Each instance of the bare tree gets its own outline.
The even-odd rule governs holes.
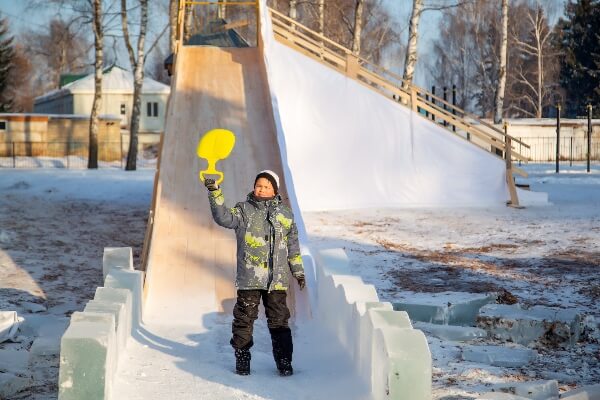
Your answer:
[[[352,41],[352,52],[357,55],[360,54],[361,42],[361,37],[363,14],[364,4],[364,0],[356,0],[356,3],[354,17],[354,29]]]
[[[324,34],[325,11],[325,0],[319,0],[318,3],[318,20],[319,22],[318,27],[319,25],[318,31],[320,34]]]
[[[88,55],[91,45],[88,40],[82,33],[76,18],[70,20],[53,19],[45,31],[32,31],[24,34],[23,40],[26,45],[26,50],[31,59],[36,63],[40,82],[45,82],[40,89],[42,92],[59,87],[61,75],[67,73],[84,73],[89,65]]]
[[[88,169],[98,169],[98,111],[101,107],[102,101],[103,62],[103,49],[104,33],[102,21],[103,16],[102,9],[102,0],[93,0],[93,21],[92,25],[94,34],[95,61],[94,65],[95,71],[95,90],[90,119],[89,140]]]
[[[382,0],[316,0],[310,1],[297,1],[297,9],[298,21],[317,31],[332,40],[350,49],[356,54],[372,62],[379,62],[385,52],[396,53],[400,47],[400,33],[399,26]]]
[[[403,82],[405,86],[412,84],[415,69],[417,61],[418,28],[421,14],[423,12],[424,4],[424,0],[413,0],[413,4],[409,28],[408,44],[405,59],[403,77]]]
[[[511,25],[511,33],[510,37],[511,47],[515,56],[511,58],[513,61],[509,70],[509,78],[511,86],[509,93],[509,109],[518,115],[539,118],[543,116],[544,107],[548,105],[557,86],[558,64],[557,55],[551,45],[553,32],[550,27],[543,7],[537,2],[524,2],[517,5],[513,13],[515,20]]]
[[[403,83],[406,88],[412,84],[418,59],[418,40],[420,19],[423,12],[428,11],[440,11],[459,7],[470,3],[475,0],[454,0],[451,2],[437,0],[433,0],[426,4],[424,0],[413,0],[412,10],[409,25],[408,44],[406,49],[404,66],[403,71]]]
[[[148,19],[148,0],[139,0],[140,10],[140,24],[137,47],[137,57],[134,51],[130,39],[127,15],[128,15],[127,0],[121,0],[121,14],[123,34],[124,40],[129,56],[134,75],[134,85],[133,104],[130,125],[130,137],[129,148],[127,157],[126,170],[136,170],[138,135],[140,125],[141,103],[141,94],[144,77],[144,67],[145,61],[144,48],[146,36],[146,31]]]
[[[494,90],[489,90],[497,85],[497,79],[499,59],[498,51],[500,47],[499,42],[500,35],[497,27],[500,23],[493,23],[500,20],[499,9],[494,2],[483,0],[477,0],[469,3],[465,3],[459,8],[446,9],[440,24],[440,34],[434,42],[434,52],[436,63],[432,71],[437,85],[444,86],[454,82],[458,87],[458,103],[461,108],[484,116],[493,116]]]
[[[508,36],[508,0],[502,0],[501,7],[501,25],[502,29],[501,34],[500,60],[498,68],[498,83],[496,89],[494,105],[494,123],[498,124],[502,121],[504,100],[506,83]]]
[[[12,99],[12,111],[17,112],[33,112],[33,107],[34,99],[38,94],[32,79],[32,65],[26,54],[25,50],[21,44],[14,45],[14,53],[12,61],[13,68],[11,68],[8,74],[8,81],[10,82],[8,90],[8,94]]]
[[[218,12],[218,18],[222,19],[226,19],[227,17],[227,7],[226,0],[221,0],[222,2],[223,3],[219,5]]]
[[[90,116],[88,168],[94,169],[98,167],[98,116],[102,101],[102,88],[104,56],[104,42],[106,34],[112,30],[115,19],[118,14],[112,12],[115,0],[27,0],[31,7],[55,7],[57,11],[67,10],[76,17],[77,22],[84,26],[90,24],[94,35],[94,81],[95,93]]]
[[[179,6],[178,8],[179,0],[169,0],[169,44],[170,52],[173,53],[175,52],[176,40],[178,26],[178,14]]]

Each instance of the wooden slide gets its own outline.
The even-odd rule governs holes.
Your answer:
[[[278,172],[282,180],[280,192],[283,198],[287,197],[263,57],[259,48],[225,48],[197,46],[182,46],[177,56],[160,162],[159,174],[155,190],[155,216],[149,251],[145,289],[144,319],[148,320],[197,324],[205,313],[220,311],[230,312],[235,301],[235,258],[236,246],[234,233],[213,223],[205,187],[199,182],[198,172],[206,167],[206,161],[197,158],[195,150],[199,139],[206,131],[217,127],[233,131],[237,138],[235,147],[228,159],[219,162],[217,168],[224,172],[225,179],[222,185],[228,207],[244,200],[252,188],[255,176],[260,170],[269,169]]]

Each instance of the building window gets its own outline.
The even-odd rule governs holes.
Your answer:
[[[158,117],[158,103],[156,102],[147,102],[147,116],[150,117]]]
[[[0,121],[0,130],[6,130],[6,125],[7,127],[6,121]]]
[[[120,114],[122,115],[126,115],[126,105],[125,103],[121,103],[120,110]]]

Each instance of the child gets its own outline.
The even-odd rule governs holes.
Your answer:
[[[258,308],[261,297],[265,308],[268,326],[271,335],[274,359],[281,376],[293,375],[292,360],[293,345],[291,331],[288,325],[290,314],[286,302],[286,291],[288,287],[288,268],[298,282],[301,290],[306,286],[302,260],[300,254],[297,230],[291,209],[282,203],[281,198],[278,194],[279,176],[271,170],[263,170],[256,176],[253,191],[249,193],[245,202],[238,202],[234,208],[226,208],[223,193],[213,180],[205,179],[205,185],[209,191],[209,199],[213,218],[218,225],[235,230],[237,241],[237,274],[236,279],[237,301],[233,311],[232,338],[230,342],[234,349],[236,360],[236,373],[242,375],[250,375],[250,366],[253,325],[258,316]]]

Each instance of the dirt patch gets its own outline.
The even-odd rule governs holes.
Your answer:
[[[477,293],[483,293],[496,292],[502,290],[500,286],[492,282],[486,282],[464,279],[462,270],[453,266],[437,266],[408,271],[403,269],[393,270],[384,273],[385,277],[392,281],[394,287],[415,292],[425,292],[436,293],[448,291],[455,291]]]
[[[40,198],[16,194],[0,197],[3,211],[0,215],[0,225],[2,229],[2,239],[0,243],[0,276],[3,284],[0,290],[0,309],[14,309],[21,315],[25,315],[24,302],[43,304],[48,310],[39,315],[51,318],[69,317],[74,311],[81,311],[88,300],[93,298],[96,287],[102,285],[102,257],[104,247],[132,247],[135,259],[133,264],[137,265],[143,241],[147,215],[147,206],[133,206],[126,208],[106,202],[94,202],[69,201],[53,202]],[[58,374],[58,356],[52,356],[42,364],[32,367],[34,382],[32,386],[13,398],[17,399],[42,400],[56,398]],[[28,350],[34,337],[29,337],[20,343],[1,343],[0,349]]]
[[[398,267],[389,269],[383,275],[399,288],[419,292],[461,291],[479,293],[496,291],[508,294],[499,300],[504,304],[514,304],[517,298],[508,291],[515,282],[526,282],[531,286],[531,293],[539,293],[540,304],[548,303],[543,298],[544,292],[570,285],[578,289],[578,293],[593,301],[600,299],[600,285],[588,283],[600,279],[600,252],[584,251],[575,248],[563,250],[540,258],[511,258],[515,251],[526,252],[527,247],[518,246],[513,244],[492,244],[479,247],[460,248],[448,243],[438,250],[420,249],[404,243],[398,243],[385,239],[376,240],[382,249],[369,250],[370,254],[390,252],[401,257]],[[406,265],[414,265],[408,271]],[[414,268],[415,260],[418,266]]]

